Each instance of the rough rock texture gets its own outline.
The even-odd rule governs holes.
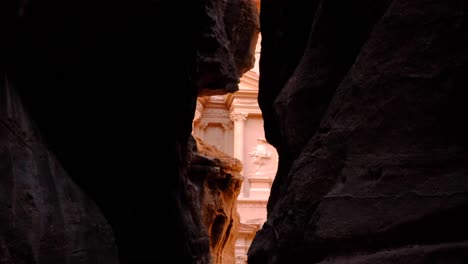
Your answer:
[[[0,83],[0,216],[0,264],[11,264],[58,263],[68,264],[109,263],[119,263],[112,229],[96,205],[70,178],[58,161],[43,143],[37,130],[31,121],[15,91],[3,74]]]
[[[35,174],[34,167],[15,166],[32,170],[24,173],[34,180],[48,179],[57,181],[41,185],[43,189],[31,189],[31,197],[50,197],[40,208],[56,208],[50,223],[56,234],[75,233],[62,237],[46,237],[40,241],[21,230],[30,230],[31,234],[38,235],[48,231],[20,227],[6,236],[0,235],[6,245],[18,245],[17,250],[28,250],[23,245],[39,243],[33,247],[43,249],[38,264],[64,264],[55,258],[58,253],[45,250],[69,243],[76,247],[74,239],[82,243],[84,253],[64,251],[65,263],[81,263],[73,256],[81,254],[87,256],[89,250],[100,250],[112,239],[110,232],[104,233],[89,227],[99,222],[99,214],[80,215],[87,220],[67,227],[63,225],[68,214],[61,212],[70,208],[78,213],[90,211],[93,207],[80,197],[73,184],[67,184],[72,180],[97,204],[113,231],[120,263],[157,263],[170,256],[175,263],[190,263],[186,235],[181,231],[185,226],[177,209],[177,196],[184,191],[176,182],[179,178],[177,157],[187,149],[176,149],[188,139],[179,136],[190,130],[191,118],[183,119],[177,117],[194,115],[189,103],[196,98],[196,86],[192,79],[196,57],[195,35],[200,31],[201,1],[191,1],[186,5],[187,9],[181,9],[172,1],[113,1],[95,0],[73,1],[41,0],[21,1],[0,1],[0,31],[2,35],[0,46],[0,70],[2,78],[6,77],[18,94],[40,135],[44,149],[42,153],[52,153],[67,173],[45,168],[40,172],[52,174],[42,176]],[[173,122],[174,116],[159,114],[164,113],[160,102],[162,98],[174,98],[169,92],[178,91],[178,98],[172,106],[177,120],[187,121],[187,128],[176,125],[177,131],[162,128]],[[60,193],[69,191],[55,189],[71,185],[70,195],[79,196],[72,199]],[[2,183],[2,195],[18,189]],[[37,157],[26,153],[24,157],[12,162],[26,162]],[[31,263],[26,254],[16,258],[17,263]],[[90,259],[83,258],[84,263],[92,263],[92,256],[101,255],[101,252],[89,252]],[[185,25],[184,30],[177,31],[177,24],[167,22],[176,20]],[[9,215],[9,209],[2,206],[0,215]],[[9,162],[4,156],[0,161],[2,168]],[[168,144],[175,133],[176,144]],[[51,157],[49,163],[60,169]],[[29,219],[37,219],[31,210]],[[71,205],[69,200],[84,202]],[[68,240],[68,236],[85,234]],[[17,202],[28,209],[28,203]],[[29,212],[24,212],[26,225]]]
[[[49,172],[56,177],[56,184],[45,185],[43,190],[32,189],[31,197],[49,195],[58,199],[47,200],[46,208],[69,204],[55,187],[66,186],[73,180],[99,207],[113,231],[117,245],[120,263],[158,263],[170,256],[173,263],[211,263],[209,242],[200,235],[203,225],[200,213],[192,214],[184,200],[188,192],[184,183],[188,166],[187,149],[197,96],[207,88],[214,89],[213,93],[224,93],[235,90],[235,84],[239,76],[252,62],[250,52],[242,53],[231,47],[251,45],[258,31],[258,18],[252,16],[250,1],[198,0],[184,2],[168,0],[117,1],[99,0],[66,1],[54,0],[0,1],[0,30],[2,37],[0,44],[0,77],[9,79],[41,137],[42,152],[53,154],[66,172]],[[91,213],[92,205],[78,204],[76,211],[89,213],[89,219],[73,227],[77,235],[86,232],[84,247],[99,250],[107,244],[93,246],[96,241],[111,241],[110,233],[90,232],[89,225],[100,220],[98,213]],[[26,237],[20,229],[0,238],[6,245],[28,245],[37,238]],[[43,264],[63,263],[54,260],[55,252],[41,251],[41,258],[37,262]],[[47,249],[68,242],[61,240],[39,240],[37,247]],[[2,195],[18,189],[2,182]],[[43,179],[31,169],[26,173],[33,180]],[[57,234],[71,231],[63,226],[55,225]],[[238,28],[226,24],[225,19],[235,23],[241,23],[245,27]],[[36,158],[33,154],[12,162],[23,162]],[[1,207],[0,215],[8,215],[12,209]],[[9,161],[3,156],[0,167],[8,167]],[[69,259],[77,253],[67,252],[62,257]],[[18,255],[17,262],[30,261]],[[0,175],[1,179],[8,179],[13,176]],[[25,213],[25,220],[35,217]],[[51,157],[49,163],[59,167]],[[245,60],[234,60],[238,56],[243,56]],[[19,205],[31,206],[18,200]],[[36,234],[35,229],[23,228]],[[76,201],[87,201],[84,197]]]
[[[240,173],[242,169],[242,164],[239,160],[229,156],[219,150],[215,147],[204,143],[200,138],[193,139],[191,163],[187,181],[190,188],[192,200],[193,208],[194,212],[201,211],[202,220],[206,229],[206,234],[210,241],[210,249],[213,263],[222,264],[235,264],[235,243],[240,222],[240,218],[237,209],[237,199],[243,179]]]
[[[424,0],[390,0],[384,1],[263,1],[260,16],[262,36],[259,101],[263,114],[267,139],[279,152],[279,167],[268,204],[268,219],[256,236],[249,250],[249,263],[468,263],[468,161],[468,105],[465,101],[468,95],[468,3],[464,1]]]
[[[257,42],[259,27],[258,9],[253,0],[206,0],[205,12],[206,16],[202,17],[204,23],[206,27],[199,37],[197,59],[197,70],[196,81],[199,88],[199,96],[221,94],[237,91],[241,76],[254,66],[255,58],[255,46]]]
[[[183,263],[211,263],[219,260],[223,243],[232,243],[229,236],[221,237],[213,244],[207,236],[207,232],[214,232],[208,235],[218,236],[222,230],[207,228],[204,221],[211,218],[207,216],[202,216],[201,205],[197,203],[208,196],[204,194],[199,196],[190,181],[188,173],[190,166],[192,150],[188,144],[191,137],[192,122],[194,117],[197,97],[206,95],[221,94],[238,91],[237,84],[241,75],[254,66],[254,53],[258,28],[258,13],[255,5],[251,0],[241,1],[208,0],[197,6],[198,10],[202,10],[194,16],[200,23],[199,31],[192,32],[192,37],[196,40],[195,51],[196,56],[191,69],[188,81],[185,85],[190,88],[183,93],[177,95],[176,132],[176,146],[175,151],[176,167],[176,174],[171,187],[170,200],[176,202],[170,208],[171,215],[175,216],[176,241],[184,241],[180,250]],[[218,224],[214,226],[222,226],[224,231],[227,226]],[[237,49],[238,46],[248,47],[245,49]],[[214,176],[210,174],[203,177],[208,178]]]

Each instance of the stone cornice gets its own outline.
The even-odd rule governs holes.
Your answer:
[[[258,91],[254,90],[252,91],[240,91],[237,93],[228,95],[226,98],[226,105],[231,112],[239,110],[239,111],[258,114],[261,114],[258,103],[257,99],[258,95]]]
[[[254,224],[249,224],[243,223],[241,222],[238,228],[238,232],[244,235],[249,234],[254,235],[255,232],[259,229],[261,225],[256,223]]]
[[[201,97],[197,97],[197,105],[199,104],[204,107],[207,101],[209,100],[210,96],[199,96]]]

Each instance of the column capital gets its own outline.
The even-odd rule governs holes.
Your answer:
[[[229,130],[233,128],[233,124],[232,121],[228,120],[230,121],[227,121],[223,123],[221,123],[222,126],[224,130]]]
[[[209,123],[207,121],[203,120],[198,123],[198,127],[201,129],[205,129],[207,127]]]
[[[234,122],[238,121],[242,121],[247,119],[248,113],[245,113],[234,111],[230,113],[230,117]]]

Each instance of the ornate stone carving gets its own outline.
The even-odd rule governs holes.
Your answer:
[[[204,110],[204,115],[209,116],[228,116],[228,111],[225,109],[224,109],[209,108]]]
[[[205,130],[208,125],[210,123],[205,120],[201,120],[203,121],[200,121],[198,125],[200,129]]]
[[[246,120],[246,119],[248,115],[247,113],[233,112],[231,112],[230,117],[234,122],[239,121]]]
[[[235,98],[233,101],[234,104],[247,105],[257,105],[258,103],[256,98]]]
[[[221,124],[224,130],[230,130],[233,128],[233,124],[232,121],[228,120],[230,121],[227,121]]]
[[[258,138],[257,141],[258,143],[253,151],[249,152],[249,156],[254,158],[253,163],[256,164],[256,174],[259,174],[259,172],[263,164],[264,165],[270,159],[272,155],[270,151],[268,151],[267,146],[268,146],[266,140],[262,138]]]
[[[205,129],[209,126],[217,125],[221,125],[222,127],[225,131],[230,130],[233,128],[233,122],[228,118],[208,118],[204,115],[203,114],[203,118],[195,118],[194,121],[194,122],[198,122],[197,125],[200,129]],[[194,116],[197,117],[196,115]]]

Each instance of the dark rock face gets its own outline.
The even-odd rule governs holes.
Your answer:
[[[13,230],[8,226],[8,234],[0,233],[1,253],[25,249],[33,252],[5,258],[19,264],[40,256],[35,263],[64,263],[55,256],[60,255],[71,263],[89,263],[95,260],[99,263],[114,263],[117,254],[111,244],[115,236],[119,263],[158,263],[170,256],[172,263],[210,263],[209,242],[199,235],[203,227],[200,214],[192,215],[184,198],[188,195],[183,183],[187,175],[188,167],[187,148],[197,96],[207,91],[220,94],[235,91],[239,77],[252,62],[253,51],[237,51],[232,47],[251,46],[258,32],[258,17],[251,17],[254,6],[245,1],[199,0],[183,3],[175,1],[125,1],[89,0],[79,1],[33,0],[27,1],[14,0],[0,2],[0,31],[2,35],[0,46],[0,76],[7,79],[29,117],[26,121],[34,126],[38,135],[33,151],[24,149],[24,156],[10,162],[7,156],[11,151],[7,145],[12,144],[10,132],[2,130],[2,151],[1,168],[7,168],[0,177],[6,181],[13,179],[9,166],[22,168],[29,181],[52,180],[56,181],[27,191],[5,182],[0,186],[6,195],[17,189],[27,195],[14,203],[31,209],[24,213],[25,221],[41,219],[51,214],[58,219],[51,219],[46,223],[55,224],[51,239],[38,240],[29,236],[43,234],[34,227]],[[44,153],[43,161],[37,164],[48,164],[58,171],[46,168],[37,171],[31,167],[23,167],[18,164],[38,159],[37,153]],[[44,196],[51,197],[41,208],[58,208],[50,212],[40,212],[36,218],[32,203],[40,202]],[[12,208],[0,207],[0,216],[9,217]],[[69,206],[78,214],[64,212],[58,206]],[[244,27],[240,30],[225,23],[241,23]],[[62,225],[74,220],[84,222],[68,227]],[[64,195],[60,189],[68,186],[70,194]],[[113,232],[107,232],[103,214]],[[175,122],[175,131],[164,127]],[[82,253],[68,251],[82,246]],[[80,236],[83,232],[87,234],[83,243]],[[53,251],[58,244],[66,248]],[[171,112],[165,107],[169,98]],[[213,45],[205,46],[210,37]],[[175,144],[168,141],[175,135]],[[93,202],[98,206],[102,214],[95,208]],[[240,16],[230,15],[231,10]],[[239,55],[244,59],[234,60]],[[79,261],[74,256],[83,256]],[[15,119],[14,124],[23,121]],[[84,192],[83,197],[77,186]]]
[[[200,17],[205,28],[200,33],[198,40],[197,63],[196,83],[197,83],[199,96],[222,94],[237,91],[240,77],[254,66],[255,55],[254,53],[259,31],[259,25],[258,10],[253,0],[207,0],[204,9],[204,16]]]
[[[462,101],[467,96],[468,44],[468,4],[462,1],[393,1],[313,1],[298,3],[271,1],[263,2],[261,7],[262,51],[260,65],[259,103],[263,112],[267,140],[277,148],[280,156],[279,166],[268,205],[268,219],[256,236],[249,252],[249,263],[462,263],[468,261],[468,210],[468,129],[467,104]]]
[[[117,251],[112,230],[98,207],[70,178],[56,158],[43,143],[36,129],[28,116],[15,91],[4,75],[0,84],[0,193],[1,200],[0,211],[0,264],[67,263],[118,263]]]
[[[184,144],[190,131],[197,89],[193,80],[196,56],[195,36],[200,28],[201,2],[193,1],[187,4],[187,9],[178,10],[177,4],[158,1],[73,1],[33,0],[29,1],[4,1],[0,3],[2,40],[0,69],[2,78],[6,77],[19,97],[37,130],[43,149],[36,151],[57,157],[59,165],[51,158],[42,162],[55,166],[37,171],[32,167],[13,166],[32,170],[24,174],[36,181],[42,179],[57,180],[27,191],[34,197],[52,197],[41,208],[57,208],[34,216],[34,211],[24,213],[26,221],[54,214],[54,218],[40,224],[58,224],[47,228],[55,228],[47,239],[37,241],[31,234],[38,235],[48,231],[33,227],[13,231],[7,236],[1,233],[2,244],[22,246],[15,250],[42,248],[36,264],[63,263],[56,255],[71,263],[89,263],[98,258],[97,263],[113,263],[117,258],[120,263],[156,263],[170,255],[175,263],[190,263],[186,237],[182,230],[184,226],[176,206],[176,195],[183,192],[176,183],[179,179],[178,157],[185,153]],[[174,116],[162,114],[161,98],[173,98],[169,92],[177,90],[179,98],[173,106],[177,122],[185,122],[183,126],[176,124],[176,144],[169,144],[167,139],[173,136],[174,132],[162,129],[158,124],[170,124]],[[102,214],[114,232],[100,232],[106,228],[93,225],[102,221]],[[25,254],[16,256],[15,263],[31,263],[32,256]],[[12,162],[19,163],[36,159],[35,152]],[[103,242],[115,240],[117,251],[104,251],[108,245]],[[69,192],[77,197],[72,199],[62,194],[64,186],[71,186]],[[175,24],[167,22],[176,20],[187,26],[177,33]],[[100,208],[101,214],[93,210],[89,198]],[[82,197],[71,181],[75,182],[87,196]],[[9,208],[2,207],[0,215],[9,215]],[[7,194],[14,186],[1,184]],[[76,217],[67,213],[61,210],[76,210]],[[71,204],[67,198],[77,202],[68,208],[58,208]],[[9,165],[4,156],[1,161],[2,167]],[[103,253],[115,254],[105,261]],[[58,244],[68,247],[54,251]],[[82,246],[83,252],[69,250]],[[70,228],[64,224],[77,220]],[[62,166],[65,172],[52,170]]]

